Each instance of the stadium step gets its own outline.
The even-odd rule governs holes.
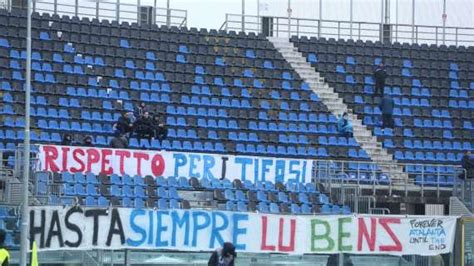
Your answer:
[[[380,169],[393,179],[407,180],[408,176],[404,171],[402,166],[398,165],[396,160],[387,151],[372,133],[343,101],[343,100],[324,79],[306,60],[306,59],[288,39],[275,37],[268,37],[275,47],[298,74],[310,87],[318,96],[322,103],[324,103],[333,114],[338,116],[345,112],[348,113],[353,126],[354,137],[360,145],[367,153],[371,160],[379,164]]]

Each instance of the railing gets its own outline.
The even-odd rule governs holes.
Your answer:
[[[187,10],[162,8],[157,6],[157,1],[154,0],[152,5],[144,5],[141,0],[130,1],[110,0],[92,0],[88,1],[80,0],[33,0],[33,12],[44,13],[73,16],[95,18],[100,20],[104,19],[113,20],[120,22],[127,21],[140,23],[151,15],[151,22],[157,24],[171,26],[185,27],[187,23]],[[10,10],[12,6],[11,0],[5,0],[3,7]],[[151,13],[141,9],[143,8],[150,9]]]
[[[332,187],[354,186],[368,190],[372,190],[372,195],[375,195],[378,190],[388,191],[390,197],[395,191],[407,196],[409,191],[418,191],[422,198],[427,191],[436,193],[438,199],[443,191],[451,192],[457,189],[460,185],[459,175],[466,172],[461,167],[452,165],[430,164],[385,164],[362,161],[348,161],[316,160],[313,174],[315,181],[324,184],[332,194]],[[405,175],[401,175],[396,169],[400,167],[403,167]],[[397,176],[405,176],[405,178],[400,178]]]
[[[310,37],[344,39],[382,41],[384,36],[383,27],[381,23],[353,21],[346,21],[324,20],[304,18],[270,17],[271,21],[268,31],[275,37],[304,36]],[[419,25],[397,24],[390,24],[390,36],[385,36],[394,42],[423,43],[442,45],[461,45],[470,46],[474,45],[474,28],[460,27],[450,27]],[[262,32],[262,16],[234,14],[226,14],[226,19],[220,29],[229,30],[251,32]]]
[[[432,194],[436,192],[436,196],[439,200],[441,193],[457,196],[469,206],[474,206],[474,181],[468,180],[464,182],[457,177],[461,175],[466,175],[466,171],[459,166],[453,165],[407,163],[377,163],[365,161],[321,160],[314,160],[313,165],[312,181],[321,184],[326,188],[329,195],[344,204],[348,194],[358,198],[358,204],[361,196],[373,196],[377,195],[377,191],[382,191],[390,196],[395,194],[407,197],[409,192],[417,192],[423,198],[427,192]],[[15,176],[21,180],[22,172],[23,155],[22,144],[16,149],[15,160]],[[32,145],[31,162],[31,169],[36,169],[38,161],[36,157],[37,146]],[[63,190],[61,186],[48,187],[48,195],[61,195]],[[33,172],[30,176],[30,182],[33,187],[31,191],[35,194],[37,185]],[[371,205],[370,198],[364,211],[370,212],[372,208],[376,208],[375,203]],[[373,193],[368,195],[367,191]],[[399,169],[404,169],[401,173]]]
[[[454,190],[453,194],[461,200],[468,209],[472,212],[474,212],[474,180],[470,179],[466,179],[461,182],[458,183]]]

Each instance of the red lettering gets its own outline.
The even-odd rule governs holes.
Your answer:
[[[61,147],[62,155],[62,170],[60,171],[64,171],[64,172],[68,170],[67,168],[68,164],[68,153],[70,149],[69,147]]]
[[[284,222],[284,218],[280,218],[279,225],[279,239],[278,250],[280,251],[287,252],[294,251],[295,247],[295,238],[296,224],[296,220],[291,218],[290,223],[290,242],[288,246],[284,246],[283,243]]]
[[[112,154],[112,150],[108,149],[103,149],[101,150],[102,156],[101,173],[108,175],[112,174],[113,173],[113,169],[110,166],[110,160],[107,158]]]
[[[58,151],[55,146],[43,146],[43,148],[45,155],[45,171],[59,172],[59,168],[56,164],[55,161],[58,157]]]
[[[116,150],[115,153],[119,158],[120,172],[121,175],[124,175],[125,173],[124,167],[125,165],[124,160],[125,158],[129,158],[131,157],[131,153],[129,151],[121,150]]]
[[[153,175],[156,176],[160,176],[163,174],[165,167],[165,162],[162,156],[163,155],[157,154],[152,158],[151,165],[151,167]]]
[[[100,156],[100,154],[97,149],[91,148],[87,150],[87,172],[95,172],[91,170],[93,164],[99,162]]]
[[[268,245],[266,244],[267,234],[267,218],[266,216],[262,216],[262,229],[261,250],[264,250],[275,251],[275,246],[273,245]]]
[[[72,151],[74,161],[78,163],[80,167],[81,168],[71,167],[70,171],[73,172],[83,172],[85,168],[84,160],[78,157],[79,155],[83,157],[85,156],[85,153],[83,149],[79,148],[76,149]]]
[[[376,233],[376,218],[371,217],[370,219],[371,223],[371,232],[369,235],[365,222],[364,218],[359,218],[358,229],[358,242],[357,247],[358,251],[361,251],[363,247],[363,239],[364,237],[366,241],[370,251],[374,251],[375,249]]]
[[[142,176],[141,167],[141,160],[143,159],[147,160],[149,159],[149,155],[145,153],[141,152],[135,152],[133,156],[133,157],[137,159],[137,174],[140,176]]]
[[[390,227],[389,224],[393,223],[394,224],[400,224],[400,219],[398,218],[381,218],[380,217],[379,222],[389,235],[392,239],[395,245],[380,245],[379,250],[382,251],[402,251],[402,247],[401,243]]]

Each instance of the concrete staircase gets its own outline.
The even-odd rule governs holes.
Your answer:
[[[450,196],[449,210],[449,214],[455,216],[472,216],[473,214],[469,209],[458,197],[452,196],[451,198]]]
[[[299,75],[303,79],[307,82],[312,90],[318,95],[320,99],[328,108],[330,112],[337,116],[345,112],[348,113],[353,126],[354,137],[361,146],[367,153],[371,159],[379,165],[381,170],[392,178],[393,181],[400,180],[406,180],[408,176],[404,172],[402,166],[396,165],[396,160],[383,148],[381,143],[372,135],[372,133],[352,111],[343,101],[341,97],[328,85],[320,75],[306,60],[306,59],[287,38],[283,38],[269,37],[269,39],[286,60]]]

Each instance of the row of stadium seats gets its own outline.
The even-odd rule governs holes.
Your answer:
[[[350,212],[348,208],[330,204],[328,197],[319,191],[317,187],[311,183],[305,184],[297,182],[289,182],[285,185],[268,181],[252,183],[250,180],[229,182],[229,180],[187,178],[140,176],[121,176],[114,174],[110,176],[102,175],[63,172],[59,174],[54,174],[47,172],[39,172],[35,174],[36,182],[36,194],[41,197],[48,197],[48,204],[72,204],[79,203],[88,206],[113,206],[167,208],[189,208],[190,203],[181,196],[182,191],[212,191],[217,206],[225,210],[254,211],[277,213],[286,212],[295,214],[304,213],[311,213],[315,211],[326,213],[345,213]],[[56,194],[50,194],[54,190]]]

